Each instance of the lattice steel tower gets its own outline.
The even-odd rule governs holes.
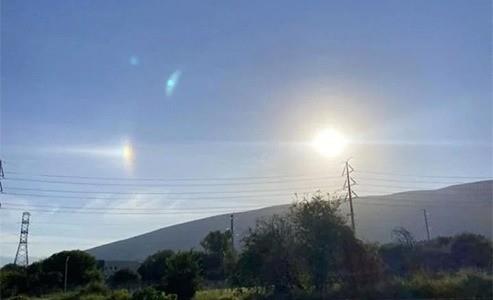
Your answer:
[[[28,212],[23,212],[22,217],[20,236],[20,239],[15,259],[14,264],[22,266],[28,266],[29,263],[28,258],[28,231],[29,227],[30,213]]]

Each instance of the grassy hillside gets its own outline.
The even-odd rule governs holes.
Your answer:
[[[493,226],[491,216],[493,193],[493,181],[478,182],[456,185],[436,190],[424,191],[412,191],[388,195],[362,197],[355,200],[357,235],[364,240],[384,242],[389,241],[392,228],[399,226],[405,227],[419,239],[424,239],[426,235],[422,209],[426,209],[429,215],[432,236],[451,235],[466,231],[485,235],[491,238]],[[230,218],[229,214],[225,214],[167,227],[127,239],[86,250],[99,259],[112,260],[141,260],[161,249],[184,250],[192,248],[198,248],[200,240],[209,232],[215,230],[223,230],[229,226]],[[248,211],[235,214],[235,230],[238,234],[237,243],[241,238],[242,234],[255,224],[255,219],[276,214],[284,214],[288,209],[290,205],[283,205]],[[342,205],[343,212],[347,213],[347,205]]]

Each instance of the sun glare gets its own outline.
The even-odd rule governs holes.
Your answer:
[[[122,155],[124,160],[126,164],[131,164],[133,160],[134,156],[134,153],[132,145],[129,143],[127,143],[123,146],[122,151]]]
[[[312,141],[312,145],[314,149],[322,155],[332,157],[341,154],[347,145],[347,141],[345,137],[339,132],[333,129],[325,129],[317,133],[317,134]]]

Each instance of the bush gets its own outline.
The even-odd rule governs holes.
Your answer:
[[[100,281],[102,277],[96,266],[96,262],[95,258],[83,251],[77,250],[72,251],[64,251],[54,254],[48,258],[40,262],[40,271],[46,273],[52,272],[55,273],[64,274],[65,270],[65,265],[67,257],[69,257],[68,264],[68,286],[79,286],[87,284],[93,281]],[[63,286],[61,281],[57,283],[60,288]]]
[[[198,291],[193,299],[196,300],[248,300],[259,299],[261,294],[258,289],[238,288],[236,289],[218,289]]]
[[[166,276],[167,272],[166,260],[175,253],[171,250],[162,250],[146,258],[145,260],[138,269],[138,273],[139,273],[143,281],[150,283],[157,283],[162,280],[162,278]]]
[[[432,275],[423,273],[419,273],[414,275],[408,279],[403,279],[397,278],[384,287],[382,294],[381,292],[382,297],[395,298],[459,298],[463,297],[468,299],[474,297],[490,299],[493,297],[493,277],[478,273],[462,271],[457,273]]]
[[[123,270],[119,270],[113,274],[108,278],[108,282],[112,288],[125,288],[129,289],[137,287],[139,283],[139,278],[138,274],[128,269],[121,269]]]
[[[9,298],[9,300],[30,300],[29,297],[24,296],[20,295],[16,296]]]
[[[134,293],[132,297],[132,300],[177,300],[178,298],[174,295],[167,295],[163,292],[154,289],[149,287],[140,290]]]
[[[79,295],[87,295],[94,294],[103,295],[107,295],[111,292],[110,291],[103,283],[99,282],[92,282],[80,290]]]
[[[195,253],[191,252],[178,252],[167,259],[166,264],[168,272],[165,278],[165,290],[166,292],[178,295],[180,300],[186,300],[192,298],[198,288],[200,277],[200,269],[198,261],[198,257]]]
[[[128,291],[126,290],[116,290],[112,292],[112,293],[108,298],[108,300],[131,300],[131,297]]]
[[[9,268],[5,269],[5,268],[0,271],[0,294],[4,297],[10,297],[15,295],[19,293],[27,292],[27,285],[26,287],[27,280],[27,276],[26,272],[24,268],[16,269]]]

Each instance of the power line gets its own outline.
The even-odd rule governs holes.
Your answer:
[[[203,211],[215,211],[223,209],[248,208],[257,207],[259,205],[251,205],[233,206],[215,206],[197,207],[193,207],[193,209],[172,209],[164,207],[131,208],[122,208],[118,207],[114,208],[108,207],[89,207],[57,205],[30,204],[18,204],[6,202],[4,203],[7,207],[20,208],[24,207],[35,208],[40,208],[61,209],[86,210],[93,211],[91,210],[100,211],[142,211],[146,212],[159,211],[179,212],[196,211],[198,210]]]
[[[222,191],[212,191],[208,190],[204,191],[176,192],[170,191],[148,192],[133,192],[111,191],[97,191],[75,190],[44,189],[30,188],[10,187],[6,190],[34,191],[39,192],[70,193],[83,194],[107,194],[130,195],[192,195],[199,194],[197,195],[208,194],[228,194],[251,193],[278,192],[295,192],[298,190],[307,190],[314,191],[319,190],[323,188],[327,188],[327,186],[320,185],[322,186],[315,186],[295,187],[280,189],[281,188],[271,189],[264,189],[258,190],[254,189],[246,190]]]
[[[318,181],[335,180],[340,178],[336,176],[303,177],[301,174],[297,179],[281,177],[274,181],[221,182],[185,184],[145,184],[94,182],[67,181],[35,179],[23,177],[7,177],[6,180],[44,183],[59,184],[85,185],[104,186],[162,187],[182,187],[205,186],[226,186],[249,185],[276,184],[281,184],[297,182]],[[164,182],[183,181],[214,181],[219,179],[196,178],[182,179],[133,178],[113,177],[115,178],[103,177],[75,176],[55,175],[45,175],[42,177],[57,178],[84,179],[85,180],[95,180],[132,181],[160,181]],[[419,180],[392,179],[377,177],[362,177],[361,179],[372,181],[395,182],[420,183],[429,184],[441,183],[448,184],[459,184],[465,181],[453,180],[427,181]],[[443,178],[468,179],[472,180],[481,179],[493,179],[490,177],[465,177],[443,176],[407,175],[401,174],[401,176],[428,178]],[[252,177],[240,177],[236,178],[223,178],[219,180],[230,181],[245,180],[245,178],[255,179]],[[392,173],[366,172],[356,171],[357,173],[370,174],[385,174],[395,176],[399,176]],[[263,179],[264,177],[259,177],[255,180]],[[265,177],[267,178],[277,178],[275,177]]]
[[[213,211],[215,212],[207,211],[182,211],[180,212],[176,211],[172,211],[154,212],[156,211],[148,212],[122,212],[100,211],[94,211],[72,210],[63,210],[37,209],[30,209],[31,212],[45,213],[56,214],[77,214],[100,215],[107,215],[105,214],[114,215],[177,215],[177,213],[188,214],[195,214],[218,213],[229,213],[238,210],[232,207],[231,210],[223,211]],[[23,211],[23,208],[6,208],[3,210],[19,211]],[[258,209],[265,207],[266,206],[257,206]],[[253,207],[249,209],[256,209]]]
[[[90,180],[92,179],[97,180],[120,181],[157,181],[161,182],[192,181],[233,181],[274,179],[293,180],[309,180],[316,179],[339,178],[338,176],[326,176],[304,175],[284,175],[262,176],[227,177],[200,177],[178,178],[154,178],[132,177],[131,178],[125,177],[112,177],[90,176],[63,175],[61,174],[38,174],[9,171],[5,174],[9,175],[9,174],[30,176],[52,178],[60,178],[81,179]]]
[[[230,191],[176,192],[132,192],[110,191],[84,191],[68,190],[48,189],[26,188],[18,188],[14,187],[7,190],[22,191],[32,191],[36,193],[3,192],[4,195],[20,196],[25,197],[48,198],[73,199],[92,200],[130,200],[133,198],[117,198],[105,198],[104,195],[126,195],[130,196],[149,195],[180,196],[176,199],[187,200],[216,199],[230,199],[253,198],[280,197],[285,197],[292,196],[296,194],[308,194],[323,189],[322,187],[314,188],[307,187],[302,190],[289,189],[279,190],[259,190],[237,191]],[[369,187],[364,187],[363,192],[389,192],[385,188],[404,188],[404,186],[384,185],[374,185],[370,184]],[[441,190],[436,193],[445,194],[460,194],[460,191],[446,190]],[[101,197],[81,196],[85,194],[96,194]],[[398,192],[387,196],[397,195],[401,197],[399,194],[406,192]],[[160,200],[176,200],[168,198],[157,198]],[[185,195],[198,195],[193,197],[182,197]],[[54,195],[50,194],[39,194],[42,193],[58,193]],[[67,195],[59,195],[62,194],[76,194],[75,196]],[[428,189],[423,191],[437,191]],[[216,196],[202,196],[203,194]],[[377,187],[376,191],[372,187]],[[419,189],[418,186],[413,189]],[[408,186],[407,188],[414,188]],[[146,200],[153,200],[153,198]]]
[[[179,178],[133,177],[130,178],[126,177],[115,177],[93,176],[84,176],[60,174],[30,173],[11,171],[6,172],[6,174],[20,175],[51,178],[64,178],[94,180],[128,181],[156,181],[165,182],[172,181],[170,182],[183,181],[232,181],[273,179],[294,180],[312,180],[321,179],[338,178],[338,176],[321,176],[313,174],[309,175],[303,174],[288,174],[282,175],[260,176],[227,177],[197,177]],[[396,176],[411,177],[434,178],[468,179],[492,179],[492,176],[462,176],[440,175],[413,174],[405,173],[399,173],[380,171],[372,171],[358,170],[357,173],[378,175],[383,176]]]
[[[382,175],[382,176],[386,175],[391,176],[414,177],[429,178],[442,178],[463,179],[482,179],[489,180],[493,179],[493,177],[489,176],[461,176],[439,175],[429,175],[415,174],[395,173],[391,172],[371,171],[364,171],[358,170],[357,173],[366,174]]]
[[[355,203],[355,206],[360,205],[370,205],[379,206],[394,206],[411,207],[417,209],[423,206],[423,205],[435,207],[443,207],[443,204],[438,204],[431,202],[426,204],[413,202],[407,203],[395,203],[384,202],[364,201],[359,201]],[[445,205],[449,206],[458,207],[472,207],[470,206],[479,207],[491,207],[491,204],[488,204],[480,205],[480,203],[476,204],[466,203],[454,203],[452,204],[448,203]]]
[[[266,199],[264,198],[273,199],[286,198],[298,195],[294,193],[292,194],[281,194],[259,195],[247,195],[227,196],[201,197],[185,198],[181,197],[177,198],[148,198],[142,199],[148,201],[177,201],[181,200],[186,201],[218,200],[237,199]],[[70,199],[94,200],[107,201],[128,201],[135,200],[132,198],[109,198],[89,197],[75,196],[53,195],[26,194],[8,193],[3,193],[6,195],[12,195],[26,197],[36,197],[49,198]],[[372,196],[365,196],[372,199],[376,198],[380,200],[406,201],[429,202],[445,201],[448,203],[458,203],[463,201],[458,200],[444,199],[417,199],[414,197],[404,197],[400,195],[392,195]],[[310,191],[300,195],[302,196],[311,194],[317,191]],[[469,201],[466,203],[484,203],[484,201]]]
[[[49,192],[60,193],[94,194],[108,194],[131,195],[138,195],[136,194],[145,195],[177,195],[200,194],[223,194],[252,193],[275,192],[294,192],[299,189],[308,190],[319,190],[328,187],[323,184],[319,186],[305,186],[285,188],[265,189],[233,190],[235,191],[213,191],[209,190],[203,191],[192,191],[188,192],[180,191],[181,192],[171,191],[145,192],[133,192],[111,191],[103,191],[71,190],[49,189],[14,187],[7,188],[6,190],[23,191]],[[364,186],[373,187],[404,189],[412,189],[435,190],[436,188],[413,185],[397,185],[365,183]],[[450,193],[455,191],[446,191]]]
[[[70,210],[55,210],[36,208],[29,210],[33,212],[55,214],[74,214],[97,215],[102,215],[106,214],[115,215],[174,215],[178,213],[189,214],[199,214],[216,213],[225,214],[233,212],[237,212],[237,208],[233,207],[229,210],[207,211],[203,210],[197,210],[191,211],[192,210],[177,211],[163,211],[155,212],[157,211],[141,212],[123,212],[101,211]],[[401,203],[377,202],[362,202],[360,201],[354,205],[385,206],[398,206],[405,207],[418,208],[423,204]],[[473,206],[478,207],[489,207],[492,205],[472,205],[468,203],[463,205],[457,204],[448,204],[449,206],[462,207],[469,207]],[[273,204],[264,204],[256,206],[248,207],[248,209],[259,209],[267,207]],[[6,207],[4,210],[17,211],[23,211],[23,208]],[[430,206],[442,207],[444,205],[437,205],[433,203],[425,205]],[[277,205],[283,205],[282,203]]]
[[[178,200],[195,200],[218,199],[240,199],[244,198],[249,199],[263,198],[282,197],[286,197],[295,196],[295,192],[287,194],[285,193],[279,194],[269,194],[249,195],[215,196],[186,197],[180,196],[176,198],[145,198],[146,201],[161,200],[173,201]],[[24,197],[45,198],[73,199],[90,200],[115,201],[128,201],[136,199],[134,198],[107,198],[84,196],[53,195],[32,194],[20,193],[11,193],[7,192],[3,195],[8,195]],[[138,193],[128,194],[130,195],[137,196],[140,194]],[[309,191],[304,193],[310,193]]]
[[[207,183],[185,184],[144,184],[122,183],[93,182],[62,181],[58,180],[51,180],[35,179],[19,177],[8,177],[4,179],[9,181],[28,182],[32,182],[54,184],[76,185],[93,186],[113,186],[136,187],[192,187],[215,186],[238,186],[251,185],[274,184],[284,184],[296,182],[317,181],[325,181],[329,179],[335,179],[330,177],[325,177],[306,179],[276,181],[253,182],[237,183],[226,182],[228,183]]]

